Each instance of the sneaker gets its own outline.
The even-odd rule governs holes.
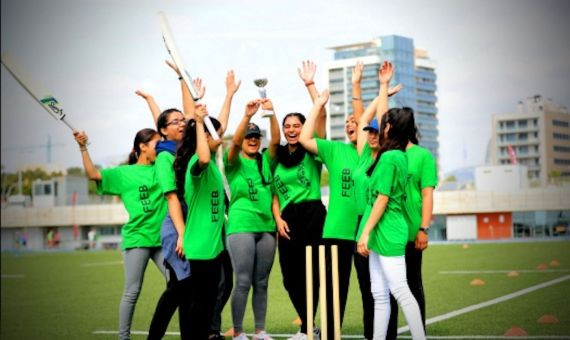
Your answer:
[[[252,340],[274,340],[264,331],[260,331],[260,332],[253,335]]]
[[[313,330],[313,336],[314,340],[320,340],[321,331],[320,329],[315,327]]]
[[[249,339],[243,331],[242,333],[241,333],[237,336],[232,337],[233,340],[249,340]]]

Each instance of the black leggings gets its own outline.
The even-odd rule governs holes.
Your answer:
[[[176,276],[175,272],[169,264],[165,260],[165,266],[169,274],[169,279],[166,289],[161,296],[158,302],[150,325],[148,337],[149,340],[162,339],[165,333],[169,323],[176,309],[180,306],[179,311],[179,325],[182,339],[188,339],[188,316],[187,314],[188,308],[183,305],[189,303],[190,281],[190,277],[184,279],[179,281]]]
[[[301,328],[301,332],[306,334],[307,330],[306,291],[305,252],[305,246],[312,245],[313,287],[313,317],[317,309],[319,289],[318,262],[318,245],[321,245],[323,227],[326,214],[326,209],[320,200],[297,203],[291,203],[285,207],[280,216],[288,223],[290,240],[279,237],[278,242],[279,258],[283,279],[283,284],[289,295],[291,301],[302,322]]]
[[[425,331],[425,299],[422,278],[422,257],[423,251],[417,250],[414,242],[407,242],[405,253],[406,269],[406,273],[408,284],[412,294],[416,300],[419,306]],[[394,297],[390,294],[391,313],[387,333],[387,339],[397,339],[398,311],[398,304]]]

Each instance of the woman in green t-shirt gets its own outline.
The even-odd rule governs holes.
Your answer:
[[[220,172],[212,158],[220,144],[222,140],[214,140],[206,130],[204,123],[204,119],[207,114],[205,107],[201,106],[195,111],[195,120],[190,120],[187,124],[182,142],[178,148],[174,166],[178,196],[183,197],[188,209],[185,225],[183,248],[184,255],[189,262],[192,273],[190,277],[191,283],[191,290],[189,294],[190,308],[188,312],[189,320],[188,328],[192,338],[201,339],[207,339],[218,292],[218,285],[222,268],[221,255],[223,250],[222,233],[225,206],[223,180]],[[214,127],[221,138],[224,130],[217,119],[211,118]]]
[[[408,140],[405,152],[408,164],[408,180],[406,186],[406,197],[403,208],[404,217],[408,225],[408,238],[405,251],[407,281],[412,293],[419,305],[425,330],[425,301],[422,277],[422,255],[428,244],[428,232],[432,217],[433,199],[433,191],[437,183],[437,169],[434,157],[429,150],[418,145],[418,132],[415,124],[414,113],[411,108],[403,108],[399,112],[408,122],[405,130]],[[387,338],[395,339],[397,335],[398,306],[395,300],[391,297],[391,312]]]
[[[369,263],[371,282],[371,291],[374,298],[374,338],[385,338],[387,332],[390,308],[389,295],[391,292],[402,308],[410,329],[413,339],[426,339],[418,304],[411,292],[406,280],[405,247],[408,236],[408,228],[402,212],[407,180],[407,162],[404,151],[408,142],[408,137],[404,130],[408,123],[405,115],[398,114],[401,109],[391,109],[381,117],[380,132],[381,130],[380,148],[378,155],[367,173],[371,177],[368,192],[368,201],[364,227],[358,242],[358,251],[361,255],[370,257]]]
[[[278,247],[280,264],[285,288],[295,309],[301,320],[301,329],[292,339],[306,339],[307,323],[305,275],[305,245],[313,245],[313,277],[315,281],[313,285],[313,315],[316,311],[318,300],[318,246],[321,242],[326,210],[321,200],[320,179],[322,164],[311,154],[307,152],[299,142],[299,137],[306,118],[300,113],[289,113],[283,118],[282,127],[287,144],[283,146],[279,146],[277,152],[277,164],[273,174],[273,187],[275,195],[273,201],[273,213],[279,234]],[[313,100],[318,96],[313,80],[316,68],[313,62],[305,61],[299,74]],[[315,130],[319,138],[323,138],[325,134],[325,113],[321,111]]]
[[[164,276],[165,272],[160,245],[160,227],[165,216],[167,207],[157,180],[156,171],[154,164],[156,157],[155,147],[160,138],[159,134],[153,129],[142,129],[136,135],[127,165],[107,169],[99,170],[93,164],[87,150],[87,135],[83,132],[75,132],[74,136],[80,147],[84,167],[88,178],[96,181],[99,194],[115,195],[120,196],[129,216],[129,220],[121,229],[125,269],[125,285],[120,305],[119,324],[119,339],[130,339],[130,329],[135,306],[140,292],[145,270],[149,259],[153,260],[160,271]]]
[[[269,99],[250,101],[246,106],[245,113],[233,137],[231,146],[224,156],[225,173],[230,184],[231,198],[228,215],[227,244],[235,274],[235,282],[232,300],[233,338],[243,340],[247,338],[243,331],[243,321],[249,290],[253,286],[252,304],[255,320],[255,332],[253,339],[269,339],[265,331],[265,318],[267,307],[267,292],[269,276],[274,258],[276,241],[275,236],[275,222],[271,213],[272,199],[272,171],[275,167],[275,159],[280,140],[280,130],[274,113],[269,117],[271,126],[271,140],[268,149],[260,153],[261,141],[261,131],[258,126],[250,121],[261,105],[265,111],[274,111],[273,105]]]

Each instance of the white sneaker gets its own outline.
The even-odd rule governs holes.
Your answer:
[[[301,333],[301,331],[298,331],[297,333],[287,340],[307,340],[307,335],[305,333]]]
[[[313,330],[313,336],[314,340],[320,340],[321,331],[320,329],[315,327]]]
[[[242,333],[241,333],[237,336],[232,337],[233,340],[249,340],[249,339],[243,331]]]
[[[274,340],[264,331],[260,331],[260,332],[253,335],[252,339],[255,340]]]

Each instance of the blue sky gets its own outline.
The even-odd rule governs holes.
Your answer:
[[[230,1],[220,0],[197,2],[171,0],[167,1],[2,0],[1,48],[14,56],[61,101],[71,122],[91,136],[90,152],[95,162],[109,165],[125,157],[132,146],[132,140],[137,130],[152,126],[152,119],[143,101],[133,93],[136,89],[152,92],[162,109],[181,106],[179,83],[172,71],[163,62],[168,57],[161,38],[157,12],[162,9],[167,14],[179,48],[191,73],[203,77],[207,88],[205,100],[212,114],[217,114],[225,93],[224,80],[227,69],[234,69],[242,85],[234,100],[229,129],[232,133],[243,114],[243,107],[248,100],[258,96],[252,81],[260,73],[269,78],[268,94],[273,100],[279,117],[290,111],[309,112],[311,103],[295,71],[303,59],[312,59],[318,64],[317,86],[324,89],[324,68],[334,55],[326,47],[371,39],[380,35],[397,34],[413,38],[416,46],[428,50],[431,58],[437,61],[441,170],[445,172],[458,168],[483,163],[490,132],[491,114],[514,111],[517,101],[538,93],[551,98],[557,103],[570,107],[570,43],[567,19],[570,15],[570,6],[564,1],[364,1]],[[49,135],[58,146],[53,148],[53,162],[67,166],[80,165],[80,155],[69,130],[46,114],[2,68],[1,83],[2,164],[11,172],[22,165],[44,163],[46,159],[45,149],[17,152],[13,148],[45,144]],[[256,121],[267,125],[259,116]]]

